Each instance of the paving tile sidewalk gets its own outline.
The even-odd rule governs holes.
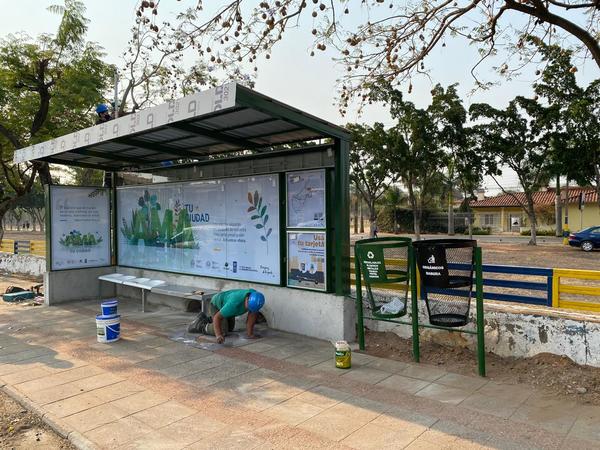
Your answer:
[[[0,386],[11,395],[19,397],[75,441],[103,448],[149,449],[278,448],[353,448],[357,449],[406,448],[496,448],[500,449],[537,448],[600,448],[600,407],[569,402],[522,385],[501,385],[485,379],[446,372],[443,368],[398,362],[354,353],[352,370],[335,370],[331,343],[275,331],[258,341],[238,341],[235,346],[196,348],[167,338],[186,325],[194,315],[168,310],[140,314],[138,302],[120,302],[124,340],[109,345],[96,343],[94,316],[97,305],[83,302],[60,308],[0,308]]]

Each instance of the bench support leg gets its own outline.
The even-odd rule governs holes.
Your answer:
[[[146,293],[145,289],[142,289],[142,311],[144,314],[145,310],[145,301]]]

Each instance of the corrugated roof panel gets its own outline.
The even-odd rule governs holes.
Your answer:
[[[193,134],[185,131],[173,128],[166,128],[152,132],[151,132],[135,136],[135,140],[147,142],[154,142],[158,143],[171,140],[176,139],[184,138],[189,136],[193,136]]]
[[[176,148],[183,149],[198,147],[211,144],[216,144],[221,142],[204,136],[200,136],[196,135],[196,136],[191,138],[169,143],[169,146]]]
[[[114,151],[118,151],[126,149],[131,148],[131,145],[112,141],[109,141],[97,144],[96,144],[91,147],[96,150],[97,150],[113,152]]]
[[[239,111],[234,111],[229,113],[192,122],[190,122],[205,126],[218,130],[226,128],[228,129],[236,127],[240,127],[247,124],[266,120],[271,117],[268,115],[252,109],[244,109]]]
[[[255,141],[263,145],[270,145],[298,140],[303,139],[307,140],[323,138],[321,137],[323,136],[311,130],[301,129],[271,136],[267,136],[260,138],[255,139]]]
[[[161,153],[154,151],[140,148],[136,148],[134,149],[128,150],[124,152],[120,152],[117,156],[144,157],[151,156]]]
[[[238,137],[251,139],[252,136],[263,135],[271,133],[277,133],[290,130],[295,130],[299,128],[298,126],[282,120],[254,125],[233,130],[228,132],[228,134]]]

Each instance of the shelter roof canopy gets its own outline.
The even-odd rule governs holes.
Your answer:
[[[236,83],[232,82],[215,88],[200,92],[128,115],[54,139],[17,150],[13,162],[18,163],[35,160],[67,165],[102,169],[108,171],[141,170],[160,166],[175,160],[202,160],[247,150],[267,152],[277,146],[326,138],[350,139],[349,133],[345,129],[279,102]]]

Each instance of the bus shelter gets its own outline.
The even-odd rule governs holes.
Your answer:
[[[103,170],[110,174],[111,187],[51,186],[47,189],[47,271],[45,275],[46,305],[78,300],[92,300],[117,295],[136,296],[131,287],[102,282],[97,278],[114,273],[159,280],[177,285],[216,290],[251,287],[263,291],[268,301],[263,311],[270,327],[327,339],[352,339],[354,335],[354,303],[346,298],[350,288],[349,185],[349,134],[346,130],[232,82],[16,151],[14,162],[43,161],[54,164]],[[178,300],[150,291],[147,295],[148,302],[182,303]]]

